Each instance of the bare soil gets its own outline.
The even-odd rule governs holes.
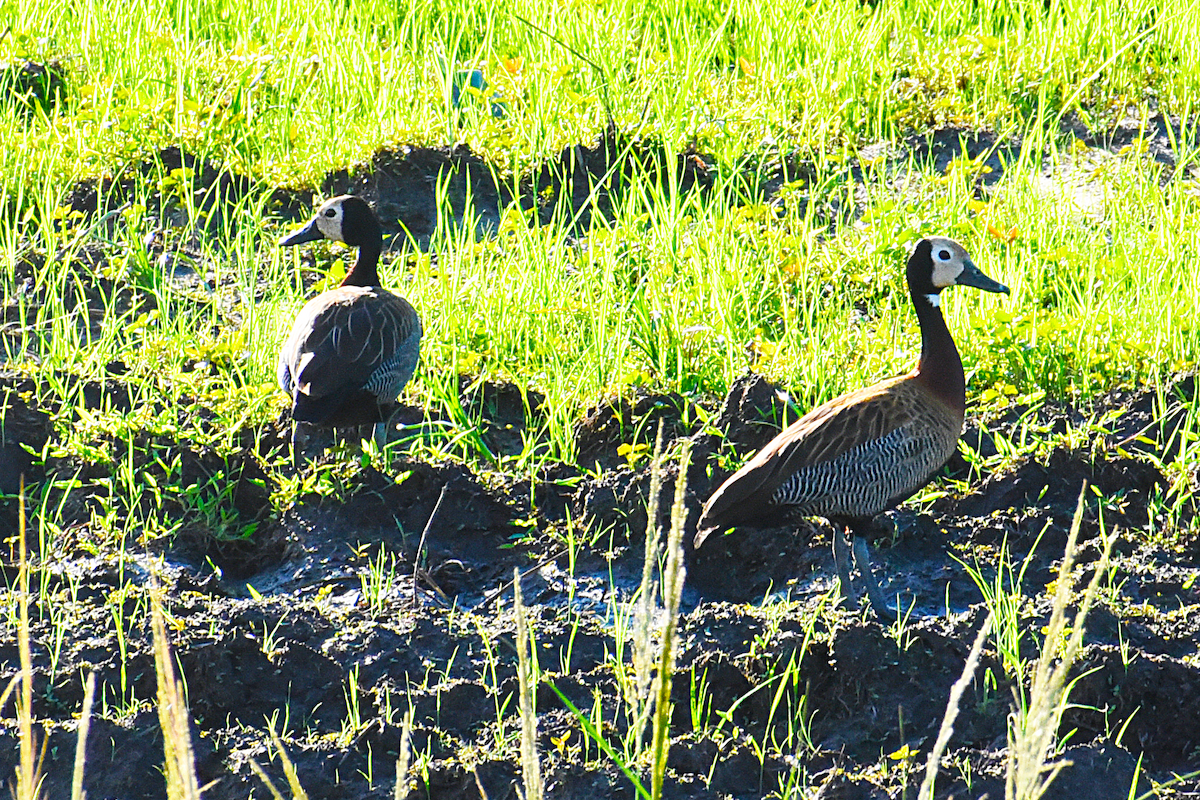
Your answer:
[[[245,798],[256,784],[247,762],[253,757],[284,785],[264,743],[268,719],[290,732],[301,782],[313,798],[390,797],[399,731],[383,719],[386,707],[415,709],[414,748],[430,758],[417,797],[513,797],[520,780],[514,747],[497,745],[497,703],[511,710],[515,681],[510,582],[514,566],[526,571],[522,588],[532,610],[543,667],[559,690],[583,708],[598,700],[606,721],[617,718],[618,690],[607,661],[613,645],[609,603],[627,600],[640,575],[648,473],[616,454],[643,418],[662,419],[668,435],[692,437],[696,453],[687,500],[691,518],[722,473],[715,460],[716,437],[685,429],[677,396],[645,396],[599,408],[578,423],[579,447],[601,470],[594,478],[563,464],[534,488],[472,473],[466,466],[399,460],[390,474],[362,470],[341,499],[315,498],[272,517],[266,492],[246,494],[244,513],[263,522],[248,541],[182,536],[165,548],[131,548],[122,556],[67,540],[56,542],[38,577],[61,603],[70,587],[72,624],[57,630],[47,608],[34,608],[35,712],[50,734],[46,762],[51,797],[68,792],[83,674],[94,670],[115,705],[123,667],[110,598],[127,581],[147,590],[155,573],[167,595],[175,651],[187,686],[201,781],[214,781],[206,798]],[[768,596],[816,597],[829,587],[833,572],[825,523],[738,532],[689,552],[668,791],[670,797],[753,797],[778,788],[778,778],[800,763],[825,797],[895,797],[920,776],[876,766],[903,746],[928,749],[983,613],[978,591],[959,560],[977,562],[990,580],[1002,541],[1017,562],[1027,559],[1026,592],[1036,598],[1053,578],[1082,480],[1088,479],[1107,499],[1089,496],[1084,563],[1095,558],[1099,519],[1121,531],[1114,582],[1121,598],[1094,611],[1070,711],[1063,723],[1072,763],[1050,796],[1126,797],[1139,757],[1146,780],[1196,768],[1200,741],[1200,586],[1200,541],[1149,538],[1147,502],[1165,479],[1145,457],[1110,454],[1132,431],[1157,442],[1149,392],[1107,398],[1123,415],[1096,453],[1058,450],[972,481],[969,493],[889,515],[894,530],[876,544],[886,589],[914,602],[914,614],[901,636],[851,610],[824,617],[808,632],[800,615],[774,613],[760,604]],[[938,796],[1001,797],[1009,687],[990,647],[964,702],[949,758],[971,767],[969,787],[957,767],[944,770]],[[90,797],[161,798],[161,738],[156,715],[145,703],[95,721],[89,741],[87,789]],[[547,686],[538,692],[540,732],[550,797],[635,796],[615,766],[583,760],[579,724]],[[796,722],[771,710],[773,692],[752,690],[800,654],[812,748],[761,764],[754,744]],[[777,430],[779,396],[772,385],[752,374],[735,385],[718,420],[731,448],[750,451]],[[124,608],[136,621],[126,635],[125,680],[140,701],[154,697],[153,655],[134,591]],[[45,435],[44,414],[23,404],[20,383],[8,382],[4,458],[16,442]],[[733,709],[719,739],[694,732],[689,701],[694,681],[703,681],[715,710]],[[533,414],[510,386],[488,386],[482,408],[496,422]],[[575,551],[573,573],[559,535],[568,516],[606,534]],[[360,580],[381,552],[396,561],[395,584],[371,598]],[[0,642],[3,681],[16,674],[17,648],[11,626]],[[346,738],[349,683],[356,685],[361,726]],[[15,767],[14,729],[4,729],[0,771]],[[1044,624],[1047,602],[1038,600],[1023,621],[1032,632]],[[1051,428],[1077,412],[1042,409]],[[1196,390],[1190,376],[1174,385],[1180,397]],[[17,567],[5,557],[4,580],[13,585]],[[504,729],[511,738],[515,722],[506,709]]]

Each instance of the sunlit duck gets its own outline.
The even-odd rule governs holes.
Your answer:
[[[864,535],[872,518],[902,502],[926,484],[955,451],[964,420],[965,378],[961,359],[939,308],[940,291],[954,285],[972,286],[989,292],[1008,293],[1008,288],[980,272],[961,245],[945,237],[922,239],[907,261],[906,279],[922,335],[922,353],[915,371],[842,395],[816,408],[785,429],[715,491],[703,508],[694,544],[698,548],[710,534],[738,526],[777,522],[781,516],[822,516],[835,524],[833,555],[843,591],[853,600],[858,599],[849,578],[847,538],[852,539],[854,556],[877,614],[889,611],[871,567]]]
[[[348,194],[324,201],[306,226],[284,237],[278,244],[286,247],[322,239],[332,239],[358,248],[357,260],[338,287],[321,293],[302,308],[280,353],[278,371],[279,384],[292,400],[292,420],[326,427],[345,427],[374,424],[376,441],[382,445],[386,438],[386,424],[395,410],[397,397],[416,371],[422,328],[420,318],[408,301],[381,288],[377,267],[382,248],[382,226],[365,200]]]

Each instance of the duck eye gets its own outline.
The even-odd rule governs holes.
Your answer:
[[[943,250],[939,252],[939,256],[940,260],[946,261],[950,259],[951,255],[948,250]]]
[[[332,218],[336,216],[336,210],[331,208],[324,212],[324,216],[328,218]]]

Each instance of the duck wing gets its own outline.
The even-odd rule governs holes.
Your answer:
[[[326,406],[321,401],[366,390],[382,403],[392,403],[415,371],[422,325],[414,308],[403,298],[376,287],[343,286],[323,293],[309,302],[298,315],[290,335],[281,352],[279,375],[282,388],[291,395],[295,406],[305,403]]]
[[[876,508],[924,484],[951,453],[961,431],[961,417],[937,403],[912,375],[898,377],[843,395],[815,409],[788,427],[716,490],[704,506],[695,541],[697,548],[711,532],[753,522],[785,508],[812,514],[874,515]]]

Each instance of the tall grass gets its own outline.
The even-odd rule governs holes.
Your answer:
[[[640,798],[657,800],[663,796],[673,705],[671,695],[678,645],[678,627],[683,585],[685,577],[683,535],[687,520],[686,495],[690,445],[685,443],[679,456],[678,472],[665,541],[661,541],[658,517],[664,458],[661,424],[654,454],[651,458],[644,569],[630,612],[615,611],[614,652],[609,664],[615,675],[621,702],[614,721],[621,734],[621,751],[614,747],[599,725],[576,706],[553,684],[549,685],[575,717],[582,730],[629,778]],[[650,771],[650,789],[646,788],[639,773],[644,764]],[[648,747],[644,735],[648,724],[652,730]]]
[[[196,774],[190,719],[182,683],[176,675],[174,657],[171,651],[162,609],[157,595],[151,595],[151,620],[157,684],[157,711],[163,736],[165,760],[163,770],[166,781],[166,793],[168,800],[200,800],[201,790]]]
[[[1096,597],[1100,583],[1107,574],[1111,549],[1116,537],[1101,534],[1103,542],[1100,559],[1093,565],[1092,577],[1083,593],[1074,616],[1070,617],[1066,611],[1076,595],[1073,570],[1077,556],[1077,540],[1081,524],[1087,487],[1086,483],[1082,488],[1055,584],[1055,595],[1041,650],[1032,672],[1026,696],[1023,686],[1017,689],[1017,705],[1009,719],[1009,755],[1006,774],[1006,800],[1036,800],[1044,795],[1061,770],[1069,766],[1069,762],[1054,759],[1062,714],[1066,710],[1070,687],[1068,678],[1081,649],[1087,616]]]
[[[893,136],[913,125],[964,122],[1003,129],[1037,115],[1039,107],[1081,109],[1098,120],[1119,112],[1116,102],[1156,95],[1165,104],[1195,95],[1200,62],[1185,42],[1199,12],[1188,4],[1169,11],[1115,2],[987,2],[949,7],[922,0],[865,7],[854,0],[770,3],[750,0],[732,6],[703,0],[671,0],[651,6],[611,0],[566,9],[548,0],[530,0],[468,9],[438,0],[396,4],[367,0],[332,8],[316,2],[210,0],[198,6],[169,1],[10,4],[12,33],[0,46],[11,54],[64,58],[72,79],[65,125],[55,116],[10,113],[3,136],[31,144],[0,170],[34,179],[63,170],[99,173],[144,148],[177,142],[273,179],[320,178],[325,163],[361,160],[379,141],[462,141],[505,156],[506,166],[590,137],[612,113],[620,126],[644,124],[679,150],[689,142],[734,157],[753,149],[766,135],[793,136],[823,148]],[[454,106],[452,88],[459,71],[478,67],[505,104],[505,117],[494,118],[486,100]]]

